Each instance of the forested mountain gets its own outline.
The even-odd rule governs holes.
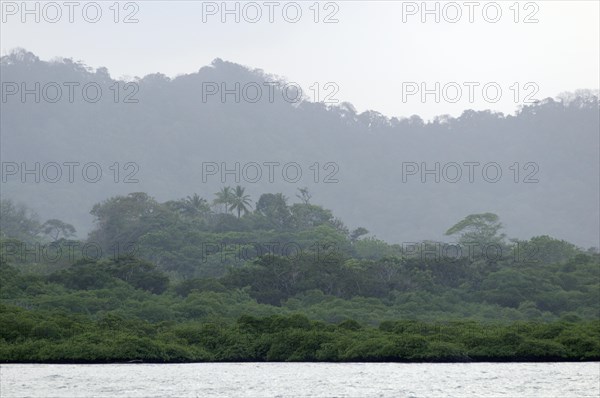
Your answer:
[[[417,116],[391,119],[374,111],[359,113],[349,104],[326,105],[308,100],[289,101],[283,83],[270,85],[264,83],[284,80],[261,71],[218,59],[194,73],[169,78],[158,73],[129,82],[114,80],[105,68],[93,69],[69,59],[46,62],[23,50],[5,56],[0,60],[2,85],[1,154],[3,163],[19,167],[3,166],[2,197],[25,203],[45,217],[60,219],[75,226],[83,239],[92,229],[91,206],[113,196],[148,191],[160,202],[197,193],[206,198],[226,185],[243,185],[254,199],[266,192],[280,192],[292,198],[300,187],[308,187],[314,199],[353,227],[364,226],[374,235],[393,243],[446,239],[442,233],[459,218],[471,214],[489,212],[498,214],[507,225],[507,233],[514,238],[548,235],[585,247],[598,246],[600,216],[598,198],[599,98],[584,92],[525,106],[512,115],[466,110],[459,118],[441,116],[427,123]],[[262,177],[250,182],[256,174],[252,168],[238,182],[229,174],[223,183],[219,172],[203,176],[203,163],[234,169],[236,161],[242,170],[250,161],[261,165]],[[39,162],[40,171],[53,161],[62,166],[62,177],[54,182],[54,171],[49,167],[37,184],[31,174],[21,181],[21,172]],[[448,168],[437,183],[431,174],[423,184],[420,171],[434,168],[438,162],[440,171],[451,161],[461,166],[462,177],[454,183],[455,169]],[[234,95],[207,94],[223,83],[230,89],[237,83],[249,89],[236,103]],[[103,174],[96,183],[84,180],[80,168],[91,162],[97,162]],[[497,182],[490,182],[481,174],[484,165],[496,162],[503,173]],[[40,83],[40,101],[35,103],[35,95],[11,94],[24,82],[29,89]],[[296,182],[293,168],[286,178],[281,174],[282,166],[296,161],[303,174]],[[71,183],[64,162],[80,162]],[[250,87],[262,86],[262,97],[254,103]],[[267,162],[279,162],[271,183]],[[479,162],[470,183],[467,162]],[[94,87],[101,87],[103,96],[93,103]],[[56,84],[62,88],[62,97],[54,103]],[[91,87],[85,98],[81,88],[90,82]],[[69,87],[73,87],[73,102],[69,100]],[[409,167],[420,167],[413,175]],[[404,112],[399,98],[398,110]]]
[[[358,113],[350,103],[328,104],[311,101],[307,91],[297,101],[293,85],[265,72],[218,59],[197,72],[170,78],[158,73],[129,81],[114,80],[105,68],[93,69],[67,58],[46,62],[22,49],[1,58],[2,102],[0,153],[2,157],[2,197],[0,209],[0,362],[222,361],[382,361],[599,360],[600,350],[598,322],[600,307],[598,176],[599,112],[598,96],[585,90],[519,108],[514,115],[468,110],[458,117],[441,116],[427,122],[417,116],[390,118],[373,111]]]

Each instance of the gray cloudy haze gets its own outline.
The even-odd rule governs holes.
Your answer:
[[[60,8],[44,8],[44,2],[26,2],[34,13],[26,14],[21,2],[3,1],[3,14],[1,50],[4,55],[16,47],[23,47],[45,60],[62,57],[80,60],[92,67],[106,67],[114,78],[143,76],[159,72],[171,77],[194,72],[218,58],[279,75],[299,84],[314,99],[316,94],[309,88],[316,83],[334,82],[338,89],[333,99],[351,102],[360,111],[372,109],[389,116],[407,117],[415,113],[427,119],[440,114],[460,115],[465,108],[489,109],[512,113],[526,101],[553,97],[562,92],[599,88],[600,31],[598,25],[599,3],[595,1],[572,1],[426,2],[380,1],[353,1],[323,2],[317,7],[310,1],[288,2],[242,2],[160,1],[122,2],[118,14],[111,2],[98,2],[101,15],[94,24],[97,10],[82,3],[71,9],[59,2]],[[495,82],[503,92],[497,98],[495,86],[484,92],[483,86]],[[432,91],[423,102],[421,88]],[[480,83],[471,93],[466,83]],[[39,14],[35,14],[35,4],[39,4]],[[435,91],[442,97],[436,102]]]
[[[442,232],[457,219],[471,213],[492,212],[501,216],[509,236],[521,239],[546,234],[587,246],[598,246],[598,122],[594,103],[599,85],[599,3],[594,1],[404,2],[381,1],[259,2],[146,1],[142,2],[2,2],[2,95],[3,191],[45,215],[69,219],[83,236],[94,227],[89,208],[112,195],[141,190],[163,201],[195,193],[207,198],[223,186],[245,183],[255,202],[263,191],[280,191],[292,199],[302,185],[311,189],[313,197],[352,227],[365,226],[373,236],[392,242],[446,239]],[[104,176],[128,164],[142,177],[136,184],[70,182],[44,183],[43,167],[49,162],[71,162],[101,162]],[[260,173],[273,172],[263,164],[273,162],[301,164],[302,181],[243,178],[248,163],[263,165]],[[89,90],[68,85],[87,83],[102,87],[102,101],[88,100]],[[40,161],[41,184],[26,173]],[[322,173],[334,172],[334,183],[325,183],[315,167]],[[52,197],[53,203],[40,201],[38,195]],[[51,100],[58,86],[64,96]],[[566,110],[559,112],[553,108],[557,102]],[[63,140],[49,140],[53,133]],[[214,172],[207,164],[220,166]]]

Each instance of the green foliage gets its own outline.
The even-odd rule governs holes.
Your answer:
[[[506,235],[502,234],[498,233],[503,227],[499,221],[499,217],[495,214],[491,213],[485,213],[481,214],[471,214],[447,230],[445,234],[450,235],[461,234],[459,242],[467,244],[477,243],[483,245],[500,244]]]
[[[241,213],[248,214],[251,201],[250,200],[250,196],[245,194],[245,189],[238,185],[235,189],[233,194],[233,198],[231,199],[230,204],[229,211],[236,210],[238,219],[240,218]]]
[[[167,276],[156,268],[153,264],[131,257],[122,257],[110,262],[107,267],[107,272],[111,275],[124,281],[134,287],[148,291],[155,294],[160,294],[164,292],[168,286],[169,280]]]
[[[287,204],[287,199],[281,192],[276,194],[265,194],[261,195],[256,205],[256,213],[262,217],[258,221],[258,225],[264,229],[271,229],[282,230],[289,229],[292,225],[292,215]]]
[[[53,241],[57,241],[62,234],[63,239],[64,238],[74,237],[76,230],[72,225],[65,223],[60,220],[56,219],[50,219],[45,222],[41,227],[41,231],[45,234],[52,238]]]
[[[0,199],[0,238],[4,239],[9,238],[17,239],[21,241],[29,243],[37,241],[40,230],[40,226],[39,217],[33,212],[25,206],[21,204],[16,204],[12,201],[8,199]]]
[[[349,320],[334,328],[319,322],[311,322],[304,315],[276,316],[261,318],[245,316],[239,318],[236,323],[228,324],[186,322],[153,324],[108,313],[95,321],[85,317],[61,316],[37,310],[29,311],[12,306],[0,306],[0,317],[3,327],[0,331],[0,362],[76,362],[89,363],[139,360],[147,362],[230,361],[485,361],[600,360],[599,322],[571,323],[487,325],[476,323],[455,322],[451,324],[411,323],[406,321],[386,322],[377,329],[358,325],[355,321]]]
[[[501,224],[494,214],[471,215],[448,231],[463,234],[461,238],[501,243],[504,253],[492,261],[484,258],[431,256],[405,252],[399,247],[373,238],[359,239],[366,231],[362,227],[351,232],[327,210],[309,203],[307,194],[298,196],[303,202],[290,205],[282,194],[262,194],[253,212],[243,210],[249,198],[241,189],[220,191],[215,205],[227,204],[222,213],[215,212],[199,194],[161,204],[142,192],[113,198],[93,207],[98,226],[87,241],[61,239],[39,246],[42,254],[34,253],[38,229],[14,235],[30,241],[3,236],[0,246],[0,362],[103,362],[137,360],[161,362],[198,361],[391,361],[596,360],[600,358],[600,295],[599,254],[583,251],[568,243],[545,236],[505,244],[498,232]],[[99,244],[105,255],[96,259],[78,249],[88,243]],[[32,220],[11,204],[6,210],[22,221]],[[70,233],[59,231],[62,224],[51,222],[53,238]],[[245,203],[233,207],[236,196]]]

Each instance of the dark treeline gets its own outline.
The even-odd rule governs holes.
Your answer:
[[[1,305],[0,319],[8,325],[1,333],[0,359],[5,362],[58,362],[93,363],[127,361],[162,362],[221,361],[397,361],[401,362],[422,361],[576,361],[600,359],[600,339],[598,322],[558,322],[546,324],[524,322],[507,325],[486,326],[472,322],[426,323],[411,321],[385,321],[376,328],[362,326],[354,320],[348,320],[335,324],[313,321],[300,314],[285,316],[277,315],[260,318],[243,315],[234,323],[226,324],[190,322],[177,323],[169,322],[152,323],[135,318],[131,319],[112,314],[107,314],[95,320],[81,316],[25,310]]]

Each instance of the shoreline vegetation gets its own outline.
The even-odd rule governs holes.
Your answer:
[[[348,229],[331,211],[310,203],[311,194],[299,189],[300,203],[290,204],[283,194],[262,194],[254,206],[242,187],[222,189],[212,203],[198,195],[162,203],[141,192],[110,198],[94,206],[91,212],[96,218],[96,227],[86,240],[74,240],[74,228],[58,219],[41,223],[29,210],[8,200],[2,200],[0,228],[0,363],[90,363],[303,362],[557,362],[600,361],[600,257],[596,249],[585,249],[545,235],[526,240],[506,239],[498,215],[488,213],[468,215],[445,232],[459,245],[476,249],[467,256],[443,256],[436,241],[408,245],[390,244],[370,236],[365,228]]]
[[[309,320],[305,315],[259,317],[242,316],[235,323],[218,325],[213,323],[154,324],[109,316],[94,322],[78,319],[63,318],[62,322],[72,322],[68,330],[46,328],[51,318],[34,312],[20,317],[21,322],[31,321],[34,326],[33,337],[15,339],[10,345],[5,341],[0,344],[0,363],[183,363],[206,362],[481,362],[565,362],[600,361],[600,325],[599,321],[574,323],[564,322],[542,323],[522,322],[503,325],[488,325],[472,322],[453,322],[446,324],[433,324],[414,321],[384,321],[377,328],[360,325],[357,321],[348,320],[335,324]],[[0,312],[4,320],[23,315],[24,309],[3,306]]]

